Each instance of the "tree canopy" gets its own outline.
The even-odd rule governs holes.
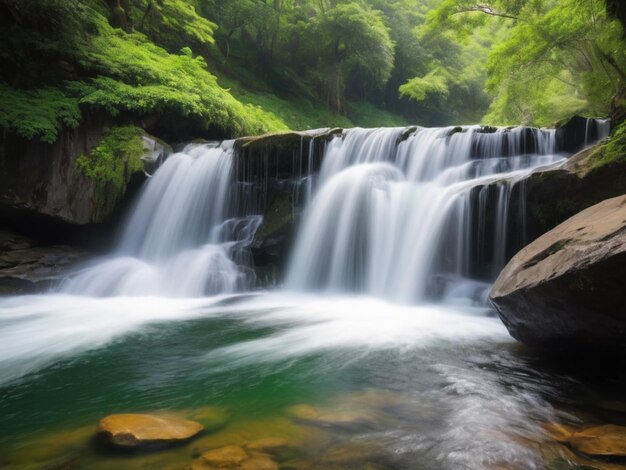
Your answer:
[[[220,129],[225,136],[301,127],[404,124],[436,125],[469,123],[550,125],[574,113],[598,116],[621,115],[626,107],[626,57],[623,2],[607,0],[287,0],[0,0],[0,125],[25,137],[54,141],[61,127],[77,127],[86,112],[97,111],[111,115],[170,116],[173,123],[181,116],[193,124],[193,129]]]

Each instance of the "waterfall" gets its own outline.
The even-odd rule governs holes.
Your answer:
[[[452,301],[459,295],[481,297],[482,293],[471,292],[473,288],[485,290],[487,284],[470,281],[470,258],[474,256],[470,231],[473,223],[479,223],[478,231],[485,232],[488,212],[486,194],[495,186],[497,206],[494,211],[496,220],[491,223],[494,233],[489,235],[492,246],[476,243],[480,250],[491,250],[492,277],[506,262],[508,212],[514,183],[534,169],[562,161],[565,155],[556,153],[555,130],[527,128],[488,128],[477,126],[452,128],[419,129],[407,134],[406,129],[354,129],[332,140],[327,147],[314,196],[306,208],[287,272],[286,284],[289,289],[362,292],[408,303],[423,301],[439,290],[439,295]],[[471,201],[474,188],[481,188],[476,208]]]
[[[588,118],[587,117],[585,125],[585,131],[583,148],[587,148],[588,146],[609,136],[610,132],[610,119]]]
[[[489,286],[511,255],[511,248],[525,242],[525,192],[523,178],[536,168],[561,163],[568,155],[557,152],[556,130],[521,127],[496,128],[477,125],[441,128],[357,128],[330,134],[323,130],[303,134],[295,146],[235,150],[234,143],[191,145],[166,159],[145,185],[128,219],[115,255],[87,268],[61,286],[63,292],[92,296],[149,295],[190,297],[249,290],[256,284],[251,251],[255,235],[272,200],[288,198],[294,214],[304,208],[285,276],[287,289],[365,293],[407,304],[435,299],[458,303],[481,302]],[[606,136],[609,129],[609,120],[588,120],[587,138]]]
[[[237,191],[233,178],[234,156],[232,141],[220,144],[188,145],[182,152],[170,156],[145,186],[124,230],[118,250],[113,258],[88,268],[62,286],[64,292],[94,296],[138,295],[199,296],[209,294],[234,292],[250,286],[250,272],[246,249],[261,221],[260,216],[237,217]]]

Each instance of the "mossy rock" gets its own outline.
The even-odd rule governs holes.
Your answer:
[[[450,130],[447,134],[448,137],[458,133],[462,133],[466,131],[467,130],[460,126],[456,126],[451,129]]]
[[[320,133],[304,132],[299,132],[295,131],[270,133],[259,136],[246,137],[240,138],[235,141],[235,147],[250,150],[272,147],[276,148],[293,147],[300,144],[304,140],[310,140],[320,138],[328,138],[342,133],[344,129],[338,128],[322,130]]]
[[[125,126],[121,127],[113,127],[89,153],[78,157],[75,162],[77,167],[87,179],[91,180],[93,184],[92,203],[93,221],[100,222],[113,212],[116,205],[121,201],[132,178],[145,172],[143,159],[145,152],[143,137],[147,134],[141,129],[134,126]]]
[[[406,140],[417,131],[421,127],[417,126],[410,126],[405,129],[402,133],[400,137],[401,142]]]

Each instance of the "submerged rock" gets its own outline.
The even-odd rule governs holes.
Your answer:
[[[362,412],[352,410],[334,409],[324,409],[305,404],[302,404],[289,407],[288,414],[296,420],[306,423],[324,427],[336,427],[340,428],[367,427],[374,425],[376,420],[372,415]]]
[[[577,451],[590,456],[615,457],[626,457],[626,427],[614,425],[604,425],[586,429],[571,436],[568,441],[571,446]]]
[[[249,459],[244,461],[240,466],[241,470],[278,470],[279,468],[278,464],[269,458],[267,457],[259,456],[257,457],[253,457]]]
[[[576,431],[573,427],[565,424],[555,423],[549,423],[544,425],[544,429],[547,435],[552,439],[557,442],[562,443],[567,442],[569,439]]]
[[[549,348],[585,347],[615,349],[623,352],[626,348],[623,339],[626,332],[626,290],[623,283],[626,278],[626,195],[602,202],[581,212],[539,238],[518,253],[502,271],[491,292],[491,300],[512,336],[524,343]]]
[[[271,437],[257,440],[246,444],[246,449],[252,451],[260,452],[271,453],[283,450],[289,447],[289,442],[287,439],[278,437],[272,438]]]
[[[270,458],[263,454],[251,452],[246,452],[241,446],[231,445],[205,452],[197,459],[193,462],[192,469],[197,470],[229,469],[236,470],[278,470],[278,465]]]
[[[106,442],[123,447],[134,447],[159,444],[170,444],[190,439],[202,431],[204,426],[196,422],[172,416],[162,416],[143,414],[114,414],[106,417],[99,422],[97,429],[98,436]]]
[[[232,445],[208,451],[202,454],[202,456],[196,461],[199,465],[204,463],[205,467],[199,466],[198,468],[206,468],[206,466],[220,468],[226,468],[234,466],[237,466],[247,459],[248,459],[248,455],[242,447]]]

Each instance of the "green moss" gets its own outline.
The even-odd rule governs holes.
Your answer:
[[[66,95],[60,90],[52,88],[45,88],[29,91],[14,89],[0,82],[0,126],[11,130],[23,137],[28,139],[37,138],[45,142],[52,143],[57,139],[60,128],[64,125],[70,128],[75,128],[79,125],[81,114],[77,99]]]
[[[109,184],[118,191],[123,190],[130,175],[142,169],[143,165],[141,158],[144,153],[142,136],[143,132],[140,128],[132,126],[112,128],[96,147],[87,155],[80,156],[77,160],[77,165],[87,177],[91,178],[105,185]]]
[[[598,146],[598,147],[589,158],[591,163],[592,169],[597,169],[604,166],[609,165],[621,164],[626,163],[626,122],[623,122],[613,131],[611,137],[605,142]]]

